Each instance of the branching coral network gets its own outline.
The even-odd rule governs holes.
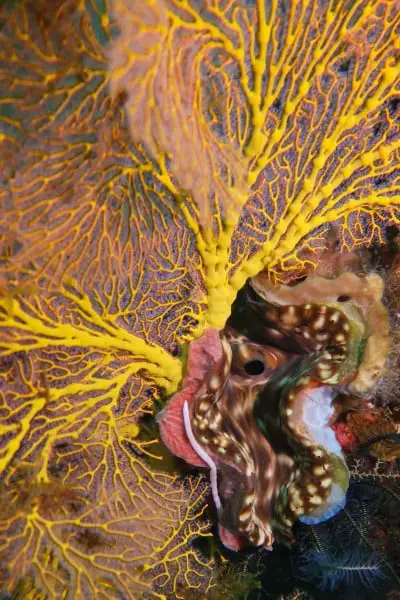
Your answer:
[[[214,559],[205,559],[192,542],[212,534],[205,513],[208,490],[202,477],[183,479],[165,471],[157,452],[157,440],[140,440],[140,419],[154,410],[153,399],[178,388],[182,375],[181,347],[211,326],[221,329],[229,316],[232,303],[248,277],[267,267],[272,281],[284,282],[311,266],[331,224],[339,228],[341,250],[383,240],[385,225],[399,223],[400,101],[400,14],[398,0],[304,0],[294,3],[234,0],[152,0],[114,2],[95,0],[40,1],[20,0],[0,7],[0,463],[1,469],[0,580],[5,592],[23,588],[25,597],[161,598],[184,597],[185,588],[206,593],[214,584]]]

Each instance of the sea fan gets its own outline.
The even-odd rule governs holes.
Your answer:
[[[205,515],[208,491],[203,478],[159,471],[156,446],[141,430],[143,415],[154,414],[154,396],[175,394],[185,373],[178,349],[210,328],[223,329],[238,289],[266,267],[275,282],[298,278],[315,266],[331,225],[338,227],[338,244],[330,264],[344,264],[339,252],[383,241],[388,224],[400,224],[399,173],[400,60],[398,0],[305,0],[274,2],[256,0],[0,0],[0,424],[3,435],[0,450],[0,589],[12,595],[22,580],[21,598],[125,598],[194,598],[195,589],[207,596],[214,583],[215,557],[205,559],[193,547],[195,539],[212,537]],[[84,499],[78,503],[65,493],[55,505],[49,497],[61,484]]]

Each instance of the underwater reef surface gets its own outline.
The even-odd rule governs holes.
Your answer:
[[[65,598],[132,599],[230,598],[253,589],[258,598],[340,594],[346,586],[390,592],[398,587],[398,480],[398,379],[400,268],[397,237],[400,217],[400,10],[398,0],[300,0],[295,3],[255,0],[5,0],[0,3],[0,589],[4,596],[37,600]],[[339,544],[330,529],[342,519],[346,533],[354,520],[356,550]],[[306,406],[316,407],[324,433],[324,457],[313,456],[318,436]],[[218,393],[226,377],[220,404],[201,408],[201,388],[209,379],[212,395]],[[307,290],[314,277],[325,280],[313,290],[312,300],[287,301],[285,294]],[[228,415],[230,441],[212,430],[210,416]],[[365,505],[352,509],[350,494],[360,494],[360,478],[368,489],[360,499],[372,509],[360,527]],[[203,342],[205,363],[188,370],[194,346]],[[342,328],[317,326],[325,307]],[[291,565],[290,580],[280,587],[277,564]],[[330,520],[315,523],[340,504],[348,488],[346,506]],[[354,281],[375,282],[375,291],[365,297]],[[243,373],[250,352],[255,370],[265,367],[263,373]],[[353,280],[331,298],[330,284]],[[329,484],[312,470],[327,464]],[[302,477],[315,493],[301,487]]]

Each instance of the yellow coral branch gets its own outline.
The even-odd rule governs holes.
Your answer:
[[[26,300],[12,298],[12,303],[4,299],[0,299],[0,329],[8,329],[11,333],[3,338],[0,345],[3,355],[7,355],[21,351],[60,346],[69,347],[81,346],[96,349],[107,349],[111,351],[122,351],[130,353],[133,360],[137,357],[147,360],[141,366],[152,376],[153,380],[162,385],[170,392],[174,391],[181,377],[181,364],[179,360],[171,356],[162,348],[133,335],[104,318],[100,317],[94,309],[90,300],[86,295],[76,295],[65,289],[64,296],[72,301],[90,323],[101,329],[100,333],[84,324],[74,325],[51,320],[42,313],[38,313],[33,304]]]
[[[32,421],[45,405],[46,399],[42,397],[38,397],[31,404],[29,411],[24,416],[20,418],[18,432],[15,436],[10,439],[6,447],[0,451],[0,474],[4,472],[4,471],[20,448],[23,441],[30,429]],[[10,432],[10,426],[0,424],[0,438]]]

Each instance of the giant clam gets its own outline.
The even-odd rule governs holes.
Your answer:
[[[248,282],[235,303],[231,317],[223,331],[207,330],[202,338],[190,343],[186,377],[181,391],[173,397],[158,417],[162,439],[172,452],[192,464],[209,468],[213,498],[218,513],[220,538],[226,546],[236,550],[247,543],[271,549],[275,539],[290,543],[292,536],[291,526],[297,518],[307,524],[319,523],[333,516],[344,506],[349,476],[344,456],[331,426],[335,417],[334,400],[339,392],[365,393],[369,391],[383,374],[388,348],[388,315],[381,301],[383,286],[381,278],[376,274],[360,277],[347,272],[334,279],[311,277],[295,285],[272,285],[264,273]]]

